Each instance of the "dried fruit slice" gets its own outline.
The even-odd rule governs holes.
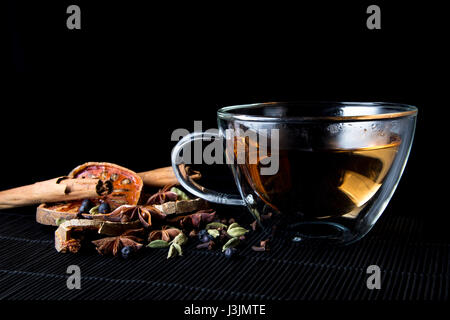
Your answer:
[[[143,184],[142,180],[135,172],[120,166],[111,163],[101,162],[89,162],[75,168],[69,175],[69,177],[76,178],[89,178],[100,179],[103,181],[111,181],[113,192],[106,197],[111,209],[113,210],[119,206],[125,204],[135,205],[138,203]]]
[[[138,203],[143,185],[142,179],[134,172],[126,168],[111,163],[101,162],[88,162],[73,169],[69,174],[69,178],[89,178],[102,179],[108,187],[112,189],[112,192],[106,196],[92,199],[91,200],[95,206],[100,204],[100,200],[105,201],[109,204],[111,211],[124,204],[135,205]],[[61,218],[68,220],[75,219],[82,202],[82,200],[68,201],[59,203],[41,204],[37,209],[36,219],[39,223],[52,225],[56,225],[56,219]]]

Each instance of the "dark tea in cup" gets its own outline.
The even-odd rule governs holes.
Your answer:
[[[264,213],[271,211],[282,226],[297,233],[296,239],[314,239],[336,244],[348,244],[361,238],[370,231],[386,207],[398,184],[406,164],[414,136],[417,108],[413,106],[393,103],[335,102],[276,102],[226,107],[218,111],[219,133],[193,133],[181,139],[172,152],[172,165],[179,181],[191,193],[212,202],[234,205],[245,205],[258,221]],[[200,186],[183,173],[184,162],[179,160],[181,151],[192,142],[205,139],[224,139],[226,159],[233,159],[229,163],[240,195],[219,193]],[[238,157],[244,149],[245,157]],[[269,162],[271,170],[266,170]]]
[[[281,149],[275,156],[279,158],[279,171],[273,175],[261,175],[261,165],[259,160],[256,164],[247,163],[238,165],[246,181],[266,204],[276,210],[287,214],[293,212],[303,215],[307,218],[324,218],[338,216],[355,217],[381,187],[398,151],[401,142],[400,137],[394,135],[389,144],[350,149],[318,149],[314,150],[296,149]]]

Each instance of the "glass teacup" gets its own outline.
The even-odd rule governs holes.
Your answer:
[[[320,240],[337,244],[346,244],[356,241],[368,233],[385,209],[397,186],[406,164],[414,136],[417,108],[413,106],[393,103],[327,102],[277,102],[225,107],[217,112],[219,132],[193,133],[181,139],[172,151],[172,165],[179,181],[189,192],[211,202],[234,205],[245,205],[258,221],[270,212],[279,227],[294,231],[298,240]],[[240,195],[229,195],[206,189],[190,179],[184,170],[184,163],[180,153],[187,145],[196,140],[211,140],[212,138],[220,140],[224,147],[224,153],[233,173]]]

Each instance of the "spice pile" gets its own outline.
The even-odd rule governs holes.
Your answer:
[[[197,199],[191,199],[185,192],[175,187],[167,186],[149,197],[145,205],[123,205],[110,212],[104,202],[96,206],[88,200],[84,200],[81,205],[77,217],[82,219],[58,220],[59,226],[55,234],[56,247],[59,252],[77,252],[81,249],[87,249],[93,245],[99,254],[118,256],[127,258],[141,251],[145,248],[156,249],[168,248],[167,259],[183,255],[183,246],[191,239],[196,239],[201,243],[196,248],[206,248],[210,250],[221,250],[226,257],[232,257],[236,252],[239,245],[244,241],[249,230],[238,224],[233,218],[227,219],[221,219],[213,209],[203,209],[188,213],[174,213],[168,214],[163,211],[178,203],[178,207],[183,208],[180,204],[184,202],[194,206],[199,203]],[[266,243],[260,247],[252,247],[256,251],[262,251],[267,250]],[[88,217],[83,213],[89,213]]]
[[[191,198],[181,189],[171,167],[161,168],[139,173],[112,163],[102,162],[88,162],[74,168],[68,175],[0,192],[0,209],[39,204],[36,211],[36,221],[41,224],[59,226],[55,232],[55,247],[58,252],[68,252],[75,253],[86,250],[94,249],[102,255],[121,256],[126,258],[140,251],[144,248],[155,249],[167,248],[168,252],[167,257],[183,256],[183,246],[191,239],[198,239],[199,243],[198,248],[206,248],[210,250],[221,250],[228,257],[233,256],[240,244],[244,242],[250,228],[255,230],[257,226],[256,221],[247,229],[237,223],[233,218],[227,219],[220,217],[207,201],[199,198]],[[200,173],[187,167],[183,168],[192,179],[201,179]],[[262,241],[260,246],[252,247],[255,251],[268,251],[267,241]],[[154,188],[161,188],[156,194]],[[260,216],[260,220],[264,220],[264,216]]]
[[[201,230],[198,234],[198,238],[203,243],[196,246],[198,249],[203,248],[208,248],[209,250],[213,250],[219,248],[224,252],[225,256],[229,258],[233,256],[237,251],[237,247],[246,240],[246,234],[250,231],[240,226],[233,218],[229,218],[229,226],[221,222],[213,222],[207,225],[205,229]],[[251,248],[255,251],[265,251],[269,248],[265,245],[269,242],[265,239],[264,246],[262,241],[260,247],[254,246]]]

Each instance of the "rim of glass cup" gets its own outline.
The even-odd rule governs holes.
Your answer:
[[[281,121],[285,122],[328,121],[339,122],[346,121],[360,121],[375,120],[392,119],[416,115],[418,111],[417,107],[408,104],[385,102],[347,102],[325,101],[315,101],[313,102],[303,101],[293,102],[272,102],[245,104],[228,106],[220,108],[217,112],[219,119],[228,120],[232,119],[244,121]],[[289,106],[295,106],[300,107],[306,105],[310,106],[312,105],[344,107],[382,107],[386,112],[374,114],[364,114],[364,113],[353,115],[343,115],[333,116],[329,115],[307,116],[285,116],[281,117],[261,115],[252,115],[236,112],[240,109],[255,109],[264,107]]]

